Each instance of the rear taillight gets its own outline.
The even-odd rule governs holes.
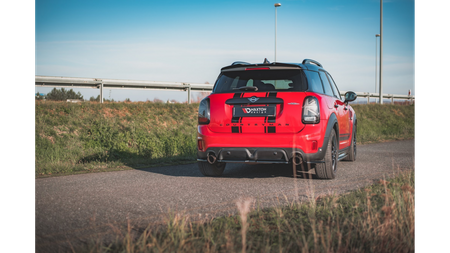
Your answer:
[[[204,125],[205,124],[209,124],[210,122],[210,102],[209,98],[204,98],[200,103],[198,113],[198,124]]]
[[[320,107],[317,98],[312,96],[310,96],[305,98],[303,106],[302,118],[302,122],[305,124],[315,124],[320,122]]]

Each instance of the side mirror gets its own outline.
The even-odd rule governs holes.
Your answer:
[[[357,97],[356,93],[355,93],[351,91],[347,92],[345,94],[345,99],[344,103],[347,103],[355,100]]]

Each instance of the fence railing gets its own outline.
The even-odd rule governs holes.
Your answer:
[[[212,91],[213,85],[209,84],[184,83],[180,82],[165,82],[145,81],[133,80],[111,79],[89,78],[66,77],[44,76],[35,76],[35,86],[44,87],[60,87],[83,88],[92,88],[100,90],[100,100],[103,104],[103,88],[112,89],[132,89],[155,90],[166,90],[187,91],[187,100],[190,105],[191,101],[191,91]],[[395,99],[400,99],[409,100],[413,103],[414,96],[403,95],[383,94],[383,98],[391,99],[392,104]],[[356,92],[358,97],[367,97],[369,103],[370,98],[379,98],[379,93],[360,92]],[[341,94],[341,96],[345,94],[344,90]]]
[[[188,103],[191,103],[191,91],[211,91],[214,85],[208,84],[182,83],[180,82],[163,82],[147,81],[131,80],[111,79],[89,78],[63,77],[45,76],[35,76],[35,86],[44,87],[60,87],[83,88],[89,88],[100,89],[100,101],[103,102],[103,88],[112,89],[132,89],[155,90],[168,90],[187,91]]]
[[[392,104],[393,102],[394,104],[394,99],[407,100],[409,100],[411,104],[412,103],[414,102],[415,96],[402,95],[388,94],[383,94],[383,99],[390,99]],[[358,98],[367,98],[367,103],[370,103],[370,98],[374,98],[379,99],[379,93],[359,92],[354,92],[356,93]],[[346,91],[342,91],[340,92],[342,96],[346,93]]]

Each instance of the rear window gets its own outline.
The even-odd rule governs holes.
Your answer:
[[[232,71],[222,72],[218,78],[213,89],[213,93],[238,93],[243,92],[242,87],[257,87],[257,92],[266,92],[275,91],[279,92],[288,91],[307,91],[307,84],[305,76],[302,70],[298,69],[299,70],[260,70],[238,71]],[[255,89],[248,89],[244,92],[255,92]]]

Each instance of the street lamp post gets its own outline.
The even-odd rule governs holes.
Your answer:
[[[375,37],[376,45],[375,49],[376,47],[375,58],[375,92],[374,90],[375,94],[377,90],[377,84],[378,84],[377,80],[378,72],[378,39],[376,38],[380,37],[380,34],[376,34]]]
[[[275,58],[274,62],[276,62],[276,58],[277,42],[277,7],[280,7],[281,5],[281,3],[276,3],[274,4],[275,10],[275,55],[274,59]]]
[[[380,64],[379,83],[380,81],[379,88],[379,99],[380,99],[379,103],[382,104],[383,104],[383,95],[382,76],[382,66],[383,42],[383,0],[380,0]]]

